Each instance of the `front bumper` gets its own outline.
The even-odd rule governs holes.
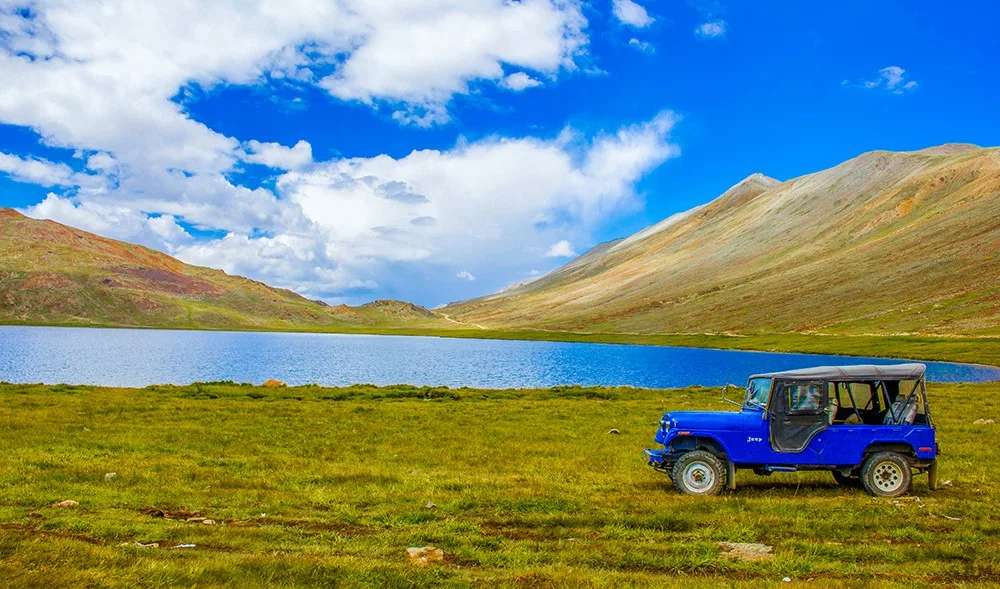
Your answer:
[[[647,459],[647,463],[654,468],[661,470],[668,470],[671,466],[675,459],[674,453],[667,449],[645,449],[644,452]]]

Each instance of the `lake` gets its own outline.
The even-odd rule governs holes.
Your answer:
[[[869,358],[609,344],[469,339],[405,336],[110,329],[0,326],[0,380],[8,382],[142,387],[152,384],[187,384],[197,381],[231,381],[259,383],[273,377],[292,385],[313,383],[336,386],[360,383],[464,386],[484,388],[530,388],[573,384],[662,388],[694,385],[721,386],[729,382],[744,384],[749,374],[819,365],[887,364],[899,361]],[[929,380],[944,382],[1000,380],[1000,368],[927,361]]]

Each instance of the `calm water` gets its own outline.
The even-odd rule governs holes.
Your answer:
[[[672,387],[693,385],[720,386],[727,382],[744,383],[751,373],[815,366],[864,363],[887,364],[893,360],[645,346],[387,336],[28,327],[0,327],[0,380],[19,383],[32,382],[128,386],[225,380],[259,383],[271,377],[293,384],[347,385],[356,383],[466,386],[490,388],[519,387],[545,387],[564,384]],[[1000,380],[1000,369],[979,366],[927,362],[929,379],[942,382]]]

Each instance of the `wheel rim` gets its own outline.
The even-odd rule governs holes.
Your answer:
[[[889,462],[883,462],[876,466],[872,475],[872,480],[876,488],[884,492],[895,492],[902,486],[904,477],[902,469],[896,464]]]
[[[683,480],[686,487],[693,492],[701,493],[711,489],[715,481],[715,473],[711,466],[704,462],[696,461],[687,466],[683,473]]]

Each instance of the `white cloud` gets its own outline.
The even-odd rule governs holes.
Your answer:
[[[897,66],[888,66],[880,70],[881,79],[884,80],[887,88],[892,89],[900,85],[902,82],[905,70]]]
[[[513,91],[518,92],[525,90],[525,89],[542,85],[542,82],[529,76],[529,75],[523,72],[515,72],[505,77],[501,83],[502,86]]]
[[[861,86],[867,89],[876,89],[881,88],[893,94],[900,95],[918,88],[918,82],[911,80],[906,80],[906,70],[898,66],[888,66],[879,70],[878,77],[861,82]],[[849,85],[846,79],[841,85]]]
[[[640,206],[633,187],[646,172],[679,153],[668,137],[676,118],[667,111],[647,122],[588,137],[570,128],[553,138],[492,138],[459,143],[449,150],[417,150],[404,157],[341,158],[313,163],[311,145],[304,140],[291,147],[223,134],[192,118],[182,100],[221,85],[314,84],[340,99],[368,104],[406,124],[429,125],[448,120],[450,100],[488,83],[515,89],[574,70],[587,48],[586,21],[576,0],[484,0],[470,4],[441,0],[311,2],[294,0],[141,3],[130,0],[0,0],[0,80],[17,80],[0,90],[0,123],[34,128],[45,144],[76,151],[68,164],[3,153],[0,170],[16,179],[64,189],[24,211],[110,236],[161,248],[189,262],[226,269],[315,296],[333,297],[378,288],[393,281],[399,267],[439,268],[443,277],[465,270],[481,281],[499,282],[539,261],[539,253],[560,240],[585,243],[608,216]],[[282,169],[275,191],[242,186],[229,178],[240,160]],[[220,238],[202,237],[201,229],[226,234]]]
[[[68,186],[72,184],[71,178],[73,174],[72,168],[65,164],[59,164],[36,158],[24,158],[14,155],[0,152],[0,171],[9,174],[14,180],[46,186]]]
[[[309,0],[279,0],[154,3],[129,0],[0,0],[0,79],[9,81],[0,93],[0,123],[30,127],[50,146],[75,149],[97,175],[92,178],[70,178],[68,169],[18,155],[3,164],[11,176],[57,186],[86,188],[86,199],[106,205],[128,199],[136,209],[172,214],[202,226],[242,231],[257,220],[293,217],[272,195],[233,184],[226,178],[240,158],[283,169],[307,165],[312,147],[303,141],[291,148],[224,135],[195,120],[175,100],[221,85],[261,84],[268,76],[283,83],[320,85],[336,97],[377,105],[385,103],[396,120],[406,124],[428,125],[448,121],[448,102],[476,82],[501,83],[504,67],[515,67],[550,76],[576,69],[576,60],[587,51],[586,23],[575,0],[528,0],[516,3],[496,0],[468,3],[439,0],[314,2]]]
[[[62,197],[50,192],[43,201],[22,210],[29,217],[50,219],[68,225],[103,235],[145,245],[163,250],[173,251],[178,247],[193,242],[193,237],[178,224],[176,218],[170,215],[157,215],[151,216],[125,205],[120,206],[89,203],[74,203],[71,199]]]
[[[588,41],[583,31],[587,23],[576,2],[555,0],[455,2],[446,0],[411,0],[404,2],[385,1],[361,2],[352,7],[366,28],[356,40],[359,45],[336,71],[319,82],[335,97],[371,104],[380,101],[407,104],[394,117],[403,122],[429,124],[448,119],[445,106],[453,95],[468,93],[473,80],[502,81],[504,64],[553,75],[562,69],[576,70],[576,58],[584,52]]]
[[[463,270],[458,272],[456,276],[458,278],[469,281],[474,281],[476,277],[467,271]]]
[[[288,147],[275,143],[266,143],[255,140],[251,140],[245,144],[242,159],[247,162],[261,164],[269,167],[288,171],[302,168],[312,163],[312,149],[310,143],[301,139],[292,147]]]
[[[567,240],[562,240],[555,243],[550,247],[545,255],[548,257],[575,257],[577,254],[573,248],[572,244]]]
[[[647,172],[680,152],[668,139],[677,117],[666,111],[647,122],[588,138],[569,128],[552,139],[495,137],[473,142],[461,142],[449,151],[418,150],[398,159],[385,155],[368,158],[348,158],[316,163],[308,169],[282,174],[276,184],[283,201],[302,215],[301,223],[263,238],[235,232],[221,240],[178,248],[177,255],[185,261],[222,267],[228,271],[244,273],[313,296],[333,296],[361,281],[376,278],[379,285],[391,286],[399,273],[388,270],[405,264],[449,268],[452,276],[462,271],[491,283],[501,284],[560,240],[589,241],[592,231],[611,215],[639,207],[633,186]]]
[[[650,54],[655,53],[655,47],[651,43],[634,38],[629,40],[629,46],[643,53]]]
[[[696,36],[703,38],[717,38],[724,37],[728,31],[728,25],[726,21],[721,19],[717,19],[700,24],[700,25],[694,29]]]
[[[621,23],[638,28],[643,28],[648,26],[655,21],[648,13],[645,8],[631,0],[613,0],[613,14]]]

